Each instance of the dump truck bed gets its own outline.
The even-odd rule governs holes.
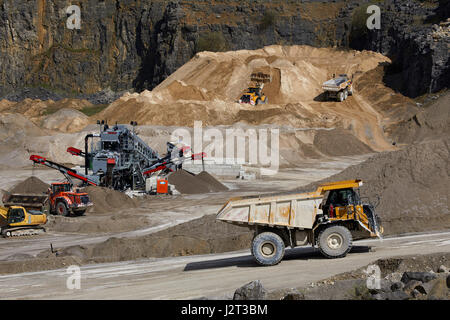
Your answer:
[[[292,228],[310,229],[312,228],[319,210],[319,206],[323,199],[325,192],[331,190],[347,188],[355,188],[362,185],[362,181],[357,179],[355,180],[349,180],[320,184],[315,191],[304,193],[294,193],[275,195],[238,197],[230,199],[220,210],[215,219],[234,224],[238,224],[276,226]]]
[[[313,225],[317,214],[319,205],[323,199],[321,194],[313,192],[311,193],[297,193],[281,195],[243,197],[230,199],[222,208],[217,215],[217,219],[223,221],[235,224],[263,225],[272,226],[279,226],[310,229]]]
[[[4,207],[19,206],[26,208],[28,210],[42,210],[43,207],[49,196],[45,194],[4,194],[3,201]]]
[[[339,91],[347,86],[346,81],[347,83],[348,79],[343,77],[339,77],[337,78],[331,79],[323,83],[322,88],[326,91]]]

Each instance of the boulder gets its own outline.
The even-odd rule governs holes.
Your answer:
[[[428,295],[430,292],[434,284],[434,281],[431,281],[427,283],[423,283],[421,284],[416,286],[415,289],[416,290],[418,291],[422,294]]]
[[[403,282],[399,281],[397,282],[396,282],[391,285],[391,289],[392,291],[403,290],[403,289],[405,286],[405,284]]]
[[[284,300],[305,300],[305,298],[304,294],[300,292],[296,289],[292,289],[281,299]]]
[[[259,280],[255,280],[255,281],[250,282],[239,288],[235,291],[233,298],[233,300],[261,300],[265,299],[267,292],[262,285],[262,284]]]
[[[417,280],[410,280],[410,281],[406,283],[403,289],[403,292],[410,295],[416,288],[418,286],[422,284],[422,282]]]
[[[410,281],[412,280],[416,280],[425,283],[437,278],[436,274],[435,274],[428,272],[404,272],[402,276],[401,281],[406,284]]]

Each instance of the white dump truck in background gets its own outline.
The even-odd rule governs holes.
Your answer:
[[[348,78],[347,74],[342,74],[337,77],[333,74],[333,78],[323,83],[322,88],[324,91],[326,98],[326,100],[335,99],[340,102],[346,100],[348,96],[353,94],[353,80]]]
[[[351,249],[353,239],[362,239],[376,236],[381,237],[383,230],[375,213],[374,206],[368,203],[362,204],[359,194],[359,188],[362,184],[362,180],[349,180],[322,184],[314,192],[279,195],[231,198],[218,212],[216,219],[229,223],[247,226],[255,231],[251,246],[252,255],[259,264],[267,266],[278,264],[284,256],[285,247],[289,246],[292,248],[309,244],[318,247],[321,253],[328,258],[337,258],[344,257]]]

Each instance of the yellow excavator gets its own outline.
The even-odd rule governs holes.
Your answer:
[[[0,207],[0,233],[3,237],[24,236],[34,235],[44,233],[45,229],[43,225],[47,222],[47,215],[42,211],[48,197],[47,195],[29,194],[25,195],[21,194],[6,194],[3,198],[4,207]]]

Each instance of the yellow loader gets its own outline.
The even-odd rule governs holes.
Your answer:
[[[264,104],[268,104],[268,97],[262,92],[265,83],[271,82],[271,76],[268,74],[260,72],[251,74],[251,79],[252,85],[250,85],[244,94],[240,98],[238,102],[241,103],[245,103],[253,105]]]

